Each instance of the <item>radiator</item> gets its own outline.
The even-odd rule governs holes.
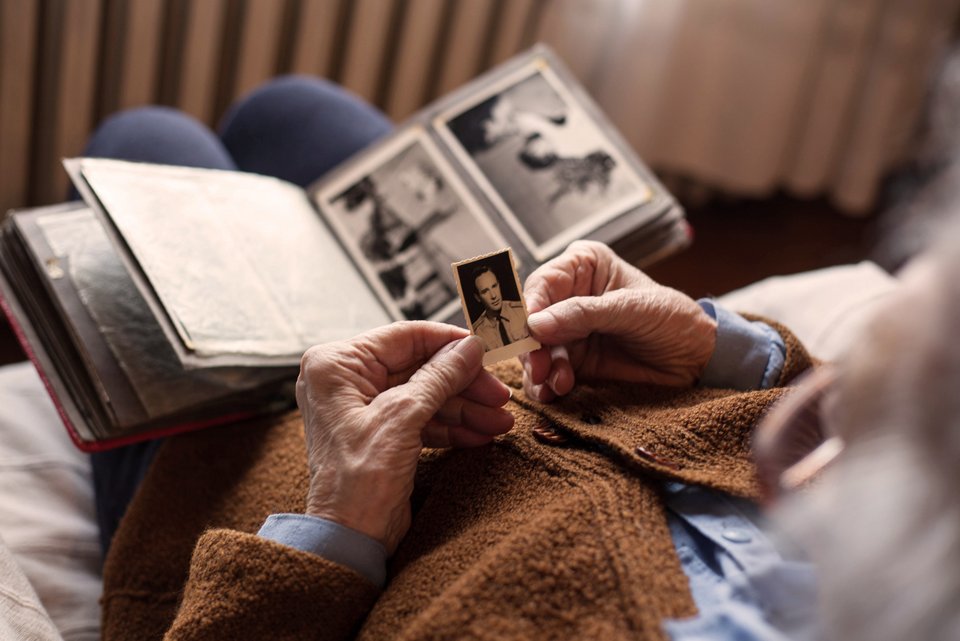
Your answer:
[[[232,100],[278,73],[308,73],[333,79],[382,108],[396,121],[504,59],[540,40],[554,47],[644,159],[665,177],[753,198],[782,188],[804,197],[828,196],[840,207],[854,213],[871,209],[881,177],[905,155],[920,115],[929,78],[949,37],[959,0],[0,0],[0,209],[62,201],[68,186],[59,159],[78,154],[95,123],[116,110],[152,103],[176,106],[213,126]]]

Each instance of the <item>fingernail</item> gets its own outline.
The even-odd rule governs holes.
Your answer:
[[[542,310],[544,306],[541,303],[539,296],[527,294],[525,297],[525,301],[527,306],[528,312],[532,314],[538,312]]]
[[[537,333],[545,331],[551,323],[552,317],[548,314],[541,312],[536,312],[528,316],[528,327],[532,332]]]
[[[513,398],[513,388],[501,381],[497,380],[502,389],[506,391],[509,400]],[[504,401],[505,404],[508,401]]]
[[[548,380],[548,387],[556,394],[560,394],[557,390],[557,382],[560,375],[560,371],[554,371],[550,376]]]
[[[482,341],[477,336],[469,336],[462,339],[454,346],[453,350],[469,361],[478,361],[482,359],[484,349]]]
[[[543,385],[531,385],[530,388],[531,395],[535,400],[542,401],[542,395]]]
[[[537,400],[544,403],[548,403],[554,399],[555,395],[549,388],[547,385],[537,385],[536,388],[536,394]]]

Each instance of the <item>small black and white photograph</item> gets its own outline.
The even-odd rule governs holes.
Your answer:
[[[650,191],[645,182],[623,159],[609,139],[576,101],[550,69],[534,62],[529,66],[493,85],[476,99],[452,109],[439,118],[437,129],[473,177],[498,208],[503,216],[537,259],[543,260],[609,219],[649,199]]]
[[[348,176],[335,182],[317,196],[332,226],[391,313],[396,319],[419,320],[444,320],[454,313],[457,307],[457,286],[448,266],[462,256],[488,252],[505,244],[501,235],[479,212],[479,207],[453,173],[443,163],[442,158],[421,130],[414,129],[398,137]]]
[[[452,264],[467,325],[471,332],[482,340],[485,347],[484,366],[540,348],[540,344],[530,336],[527,324],[527,315],[520,282],[510,248]]]

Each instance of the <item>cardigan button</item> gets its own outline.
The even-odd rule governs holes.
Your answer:
[[[567,436],[558,432],[553,428],[552,424],[547,421],[540,421],[532,430],[533,436],[542,443],[553,445],[561,445],[566,444],[569,440]]]
[[[648,461],[674,470],[678,470],[682,468],[680,464],[663,458],[654,454],[642,446],[637,446],[635,449],[636,454],[642,458]]]

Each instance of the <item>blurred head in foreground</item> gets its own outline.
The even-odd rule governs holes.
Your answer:
[[[813,422],[823,437],[844,443],[842,450],[803,490],[786,494],[776,512],[780,528],[811,555],[820,577],[820,606],[827,639],[878,641],[912,639],[943,641],[960,639],[960,335],[960,221],[956,218],[942,229],[934,246],[907,266],[901,276],[903,286],[869,326],[833,374],[812,382],[807,391],[819,385],[822,394],[810,393],[790,411],[773,412],[757,437],[761,475],[770,449],[764,440],[780,421]]]

